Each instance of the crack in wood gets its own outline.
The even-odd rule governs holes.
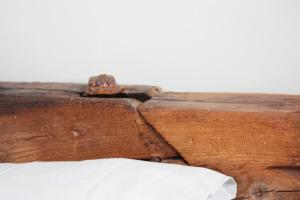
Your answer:
[[[175,152],[177,156],[175,157],[180,158],[186,162],[184,159],[174,147],[170,144],[169,144],[167,140],[166,141],[164,137],[163,139],[163,136],[154,128],[152,124],[151,124],[146,120],[141,112],[140,113],[139,106],[142,104],[144,103],[142,103],[138,105],[136,111],[137,109],[137,112],[145,124],[156,133],[156,135],[159,139],[160,140],[165,142],[163,143],[166,143],[172,150],[173,151]]]
[[[249,199],[258,200],[262,200],[266,198],[264,197],[268,198],[265,196],[265,197],[263,196],[267,194],[274,193],[276,196],[276,193],[299,193],[299,198],[300,196],[300,190],[276,190],[278,191],[274,190],[269,190],[267,191],[263,191],[258,193],[254,193],[248,196],[240,197],[236,198],[236,200],[242,200]]]

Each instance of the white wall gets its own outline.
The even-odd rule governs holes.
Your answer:
[[[93,0],[0,0],[0,81],[34,81],[87,82],[89,76],[101,73],[114,74],[120,83],[157,84],[166,90],[181,91],[240,92],[253,92],[300,93],[300,0],[218,0],[193,0]]]

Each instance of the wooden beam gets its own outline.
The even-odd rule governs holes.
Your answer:
[[[263,168],[275,166],[300,166],[300,96],[256,95],[244,95],[226,94],[222,101],[221,95],[213,95],[204,94],[206,99],[204,102],[202,94],[194,94],[192,99],[185,94],[177,94],[178,98],[171,99],[163,98],[169,94],[166,94],[148,101],[139,106],[139,110],[147,121],[173,146],[175,147],[188,162],[193,165],[203,165],[225,169],[230,169],[234,170],[246,167]],[[251,96],[252,100],[248,98]]]
[[[86,92],[87,84],[75,83],[58,83],[36,82],[0,82],[0,89],[24,89],[37,90],[56,91],[60,91],[71,92],[76,93],[82,95]],[[119,85],[122,89],[121,94],[116,95],[106,96],[107,98],[112,97],[123,97],[136,99],[142,101],[148,100],[149,99],[162,93],[162,89],[161,88],[156,86],[142,85]]]
[[[163,93],[157,87],[149,86],[125,86],[124,95],[106,98],[90,97],[84,97],[85,84],[37,83],[1,83],[0,85],[0,162],[24,162],[40,160],[78,160],[111,157],[123,157],[207,167],[234,177],[238,184],[238,199],[265,200],[300,200],[300,96],[293,95],[249,94],[181,93]],[[135,99],[145,101],[144,103]]]
[[[240,94],[212,94],[166,93],[141,104],[138,108],[144,119],[148,121],[179,153],[190,165],[208,167],[232,176],[238,181],[238,199],[250,199],[254,200],[263,199],[273,200],[286,199],[300,199],[300,96],[286,95]],[[292,170],[294,174],[283,174],[281,169]]]
[[[137,110],[137,106],[142,103],[134,99],[122,98],[105,98],[81,97],[78,93],[65,89],[61,91],[45,88],[9,89],[1,87],[0,92],[0,162],[18,162],[60,160],[78,160],[113,157],[119,157],[143,159],[150,159],[156,155],[163,158],[176,157],[177,155],[173,148],[168,145],[141,117]]]

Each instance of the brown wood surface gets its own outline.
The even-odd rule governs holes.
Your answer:
[[[206,93],[202,94],[188,93],[166,93],[141,104],[138,108],[143,117],[163,136],[168,143],[172,145],[187,162],[191,165],[202,166],[214,169],[235,177],[239,186],[239,198],[264,199],[280,199],[280,195],[287,195],[292,196],[286,199],[300,198],[300,184],[299,180],[300,160],[300,96],[292,95],[248,94],[212,94]],[[250,185],[260,183],[267,185],[268,191],[268,198],[263,198],[252,194]],[[278,180],[279,174],[269,169],[292,169],[296,175],[288,176],[281,175]]]
[[[150,100],[139,106],[140,111],[144,117],[170,144],[174,146],[189,163],[195,165],[207,165],[220,168],[233,170],[247,168],[264,168],[276,166],[300,166],[300,97],[284,95],[284,101],[278,99],[283,96],[271,95],[258,95],[254,97],[252,101],[240,94],[236,98],[234,93],[230,95],[230,101],[228,101],[228,94],[226,94],[223,102],[220,96],[215,100],[211,96],[210,100],[203,101],[195,99],[195,93],[192,101],[184,95],[178,94],[178,99],[174,100],[164,100],[164,95],[156,99]],[[203,94],[198,94],[200,100]]]
[[[261,200],[300,200],[300,188],[299,169],[280,169],[253,170],[247,170],[235,172],[235,179],[238,184],[238,199]]]
[[[0,89],[28,89],[52,91],[60,91],[71,92],[76,93],[81,95],[85,93],[87,86],[87,84],[75,83],[58,83],[36,82],[0,82]],[[155,96],[156,96],[162,93],[162,92],[161,88],[156,86],[140,85],[119,85],[122,89],[121,94],[117,97],[124,97],[138,99],[143,101]],[[106,96],[109,97],[111,96]]]
[[[0,89],[0,162],[25,162],[39,160],[76,160],[91,159],[109,157],[120,157],[144,159],[149,159],[154,156],[166,158],[177,156],[176,152],[143,120],[137,111],[137,107],[141,102],[134,99],[116,98],[104,98],[80,97],[77,93],[65,91],[58,91],[30,89]]]
[[[23,162],[39,160],[78,160],[111,157],[122,157],[198,166],[202,166],[217,170],[234,177],[238,184],[238,199],[265,200],[300,200],[300,96],[294,95],[252,94],[178,93],[162,93],[159,88],[151,86],[133,86],[123,85],[125,95],[102,98],[96,97],[84,97],[85,84],[62,83],[14,83],[0,82],[0,162]]]

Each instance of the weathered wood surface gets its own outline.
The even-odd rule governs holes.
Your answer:
[[[142,159],[149,159],[154,156],[166,158],[177,156],[176,152],[143,120],[137,111],[137,107],[141,102],[134,99],[114,98],[92,98],[80,97],[77,93],[65,91],[55,91],[40,89],[1,89],[0,90],[0,162],[25,162],[39,160],[76,160],[91,159],[109,157],[122,157]]]
[[[300,166],[300,96],[284,95],[240,94],[200,94],[178,93],[165,93],[142,104],[138,108],[143,117],[164,137],[166,141],[174,147],[179,153],[190,165],[203,166],[214,169],[235,177],[239,186],[239,198],[245,197],[252,199],[265,199],[253,194],[250,185],[260,183],[267,185],[268,191],[268,199],[283,199],[279,196],[288,195],[291,197],[285,199],[300,199],[300,184],[299,180]],[[280,179],[276,178],[276,174],[269,168],[280,169],[284,168],[291,169],[297,175],[289,176],[280,175]],[[292,183],[293,187],[288,183]]]
[[[297,169],[280,169],[253,170],[246,170],[235,173],[235,179],[238,184],[238,199],[255,200],[300,200],[300,181],[299,177],[300,173]]]
[[[219,168],[236,170],[245,168],[264,168],[276,166],[300,166],[300,97],[296,96],[258,95],[254,96],[252,101],[248,99],[248,95],[239,98],[232,94],[229,99],[227,93],[223,101],[220,96],[215,100],[212,96],[210,100],[203,101],[193,98],[192,100],[184,95],[178,94],[177,100],[164,100],[164,96],[146,102],[140,105],[139,109],[144,117],[170,144],[174,146],[189,163],[195,165],[207,165]],[[203,94],[199,94],[200,100]]]
[[[62,91],[78,93],[83,93],[85,90],[87,86],[87,84],[75,83],[61,83],[43,82],[0,82],[0,88],[3,89],[30,89],[35,90],[58,91]]]
[[[300,200],[300,96],[294,95],[249,94],[169,93],[162,93],[159,88],[150,86],[126,86],[125,95],[114,98],[82,97],[86,84],[38,83],[0,83],[0,162],[24,162],[38,160],[78,160],[109,157],[123,157],[201,166],[208,167],[232,176],[238,181],[238,199],[265,200]],[[144,103],[135,99],[145,101]]]
[[[52,83],[34,82],[30,83],[26,82],[0,82],[0,88],[5,89],[28,89],[52,91],[59,91],[72,92],[80,94],[82,94],[86,91],[87,85],[88,84],[74,83]],[[160,88],[156,86],[140,85],[119,85],[122,89],[121,94],[116,97],[124,97],[136,99],[143,101],[147,100],[154,96],[161,94],[162,92],[161,88]],[[106,96],[109,97],[111,96]]]

